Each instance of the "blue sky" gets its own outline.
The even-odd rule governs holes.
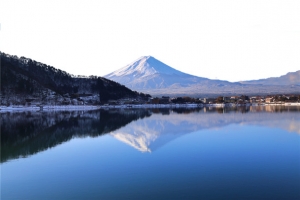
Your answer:
[[[28,57],[66,71],[76,75],[96,75],[103,76],[128,64],[142,56],[150,55],[178,70],[203,77],[233,81],[255,79],[278,76],[300,69],[300,1],[269,1],[263,0],[242,1],[238,0],[218,1],[212,0],[206,1],[196,0],[184,1],[148,0],[135,1],[107,0],[72,1],[44,0],[2,0],[0,7],[0,50],[6,53]]]

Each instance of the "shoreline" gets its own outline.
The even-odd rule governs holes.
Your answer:
[[[195,108],[200,107],[198,108],[207,107],[240,107],[247,106],[245,107],[252,106],[300,106],[300,103],[295,103],[273,104],[253,104],[249,103],[247,104],[142,104],[132,105],[128,104],[124,105],[99,105],[95,106],[91,105],[58,105],[54,106],[50,105],[40,106],[8,106],[10,107],[4,106],[0,106],[0,113],[7,112],[11,112],[32,111],[82,111],[104,109],[113,109],[136,108]]]

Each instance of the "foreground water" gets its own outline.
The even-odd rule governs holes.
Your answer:
[[[77,112],[43,112],[1,113],[1,199],[300,199],[300,107],[260,107],[181,109],[163,109],[109,110]]]

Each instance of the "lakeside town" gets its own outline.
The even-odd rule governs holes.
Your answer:
[[[86,94],[77,96],[66,94],[62,96],[58,96],[54,94],[46,96],[48,97],[43,99],[37,98],[29,98],[22,102],[19,102],[15,99],[9,103],[4,104],[2,101],[0,110],[4,111],[11,110],[65,110],[88,109],[115,108],[142,108],[165,107],[206,107],[245,106],[272,105],[295,106],[300,106],[300,95],[293,94],[285,95],[250,96],[243,95],[239,96],[221,96],[214,98],[194,98],[186,96],[184,97],[171,97],[167,96],[157,97],[146,96],[142,98],[124,98],[117,100],[109,100],[101,103],[99,95]]]
[[[245,95],[240,95],[242,96],[220,96],[216,98],[198,98],[184,97],[180,97],[172,98],[163,96],[160,98],[154,98],[150,99],[150,103],[155,104],[190,104],[188,103],[211,105],[216,104],[220,104],[241,105],[245,105],[249,104],[253,105],[274,104],[287,104],[285,105],[299,103],[300,101],[300,95],[278,95],[258,96],[254,96],[250,97]]]

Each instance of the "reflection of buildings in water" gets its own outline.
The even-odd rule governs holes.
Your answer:
[[[266,112],[287,112],[294,111],[299,112],[300,110],[300,106],[294,106],[278,105],[265,105],[264,107]]]
[[[260,112],[264,111],[264,106],[250,106],[250,110],[249,108],[250,112]]]
[[[266,105],[265,107],[265,111],[268,112],[275,112],[274,106]]]
[[[250,106],[249,109],[250,112],[288,112],[292,111],[296,112],[300,112],[300,106],[295,106],[279,105],[259,105],[257,106]]]

